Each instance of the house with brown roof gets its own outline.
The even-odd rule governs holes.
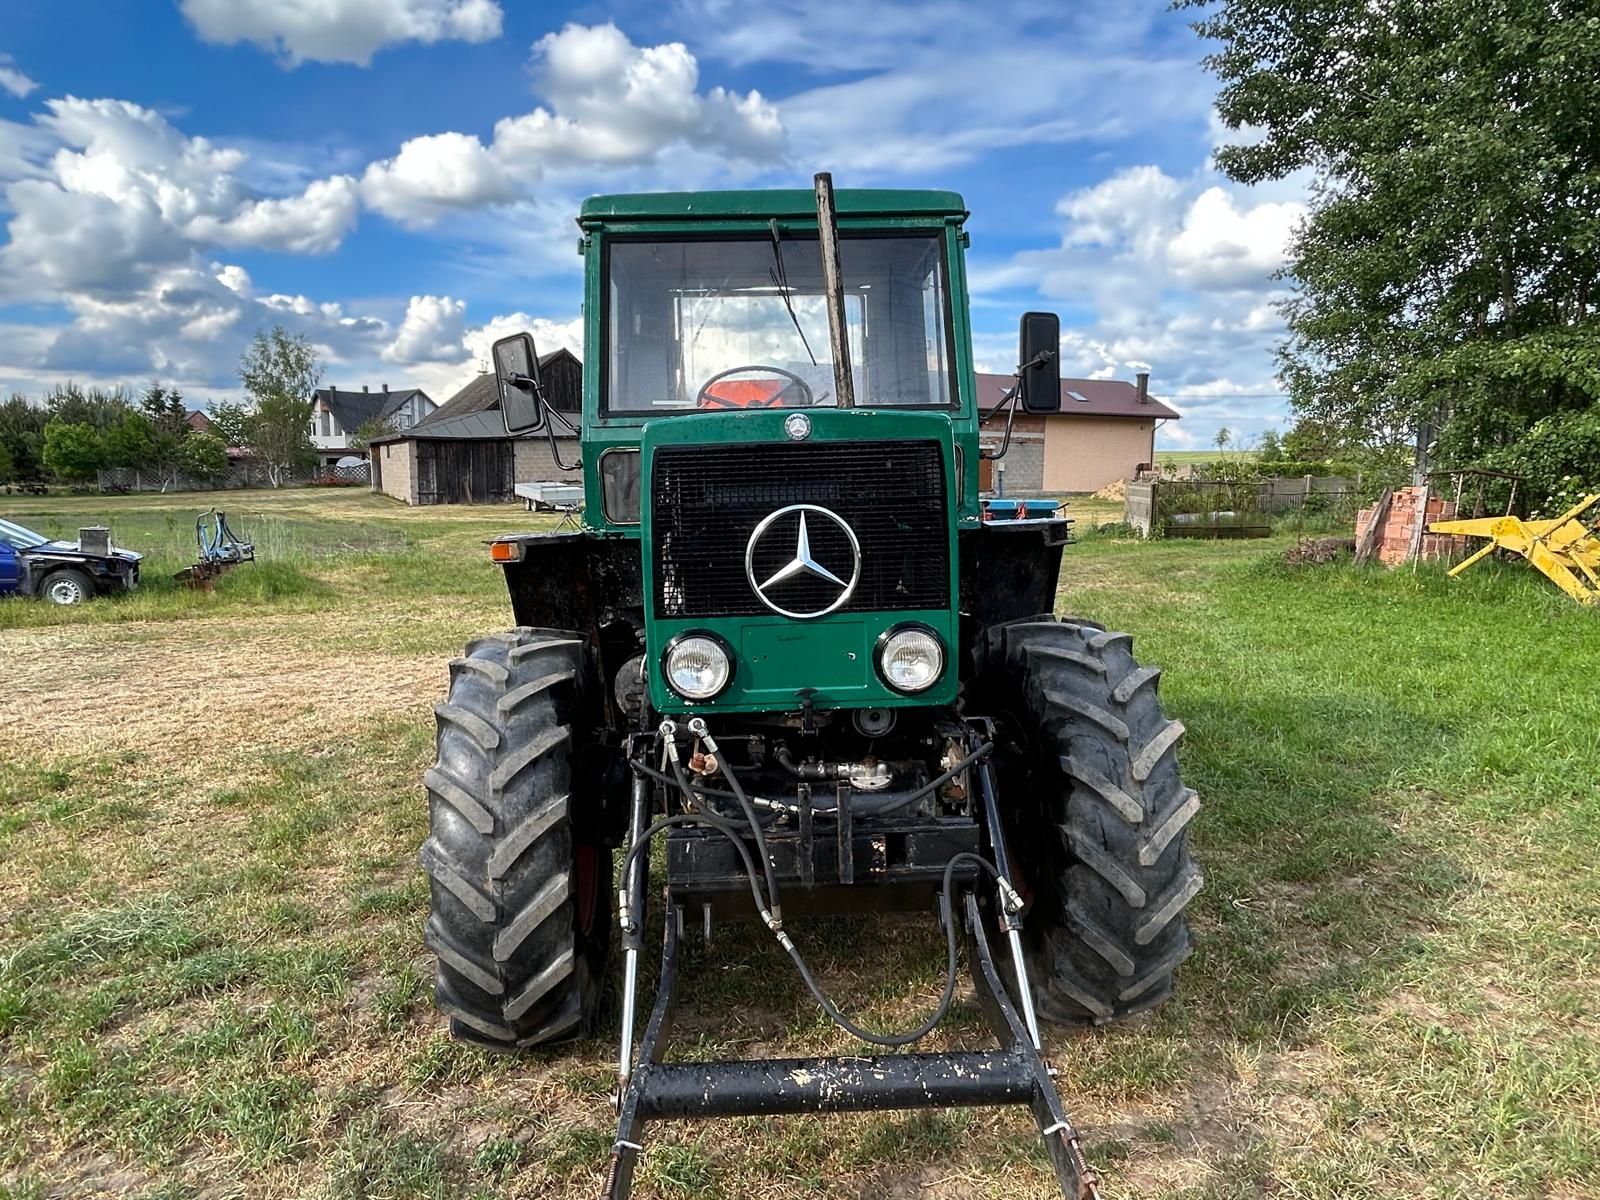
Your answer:
[[[1153,463],[1155,431],[1160,422],[1179,419],[1180,414],[1149,394],[1148,373],[1139,373],[1136,384],[1120,380],[1063,378],[1061,382],[1062,409],[1056,414],[1016,414],[1010,447],[1004,458],[980,463],[980,491],[1014,496],[1093,492],[1118,480],[1132,479],[1140,469]],[[979,374],[977,379],[980,413],[991,410],[1015,381],[1010,375]],[[981,440],[986,450],[998,447],[1004,437],[1005,417],[1000,413],[983,428]]]

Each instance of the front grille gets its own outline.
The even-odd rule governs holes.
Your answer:
[[[944,608],[949,602],[949,520],[939,443],[919,440],[698,445],[658,447],[652,463],[653,545],[657,613],[667,617],[740,616],[770,612],[750,587],[745,570],[746,547],[757,524],[777,510],[793,504],[811,504],[833,511],[851,527],[860,543],[861,578],[842,612]],[[794,556],[800,516],[789,514],[775,522],[759,542],[754,567],[757,580],[767,580]],[[776,584],[768,594],[792,613],[825,609],[839,595],[839,586],[807,574]],[[813,513],[807,521],[813,559],[847,580],[851,554],[847,536],[832,521]]]

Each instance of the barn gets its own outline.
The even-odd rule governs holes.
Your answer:
[[[577,478],[577,473],[563,471],[552,456],[546,435],[512,438],[504,430],[493,374],[481,373],[430,415],[410,428],[372,440],[372,488],[412,505],[505,503],[513,500],[515,483]],[[549,404],[558,412],[571,414],[574,427],[581,411],[582,365],[572,353],[562,348],[540,357],[540,375]],[[560,462],[575,463],[579,457],[579,440],[556,424]]]

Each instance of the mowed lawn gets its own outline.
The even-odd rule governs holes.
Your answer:
[[[430,1008],[431,966],[419,943],[427,891],[415,857],[426,828],[420,784],[449,660],[468,637],[509,624],[502,588],[481,541],[530,521],[515,508],[406,510],[363,494],[302,491],[218,497],[264,554],[209,596],[161,586],[158,575],[182,565],[200,497],[0,498],[0,513],[56,533],[108,518],[119,542],[151,551],[144,594],[71,612],[0,601],[0,1197],[537,1197],[594,1194],[613,1134],[611,1038],[541,1057],[499,1058],[450,1043]],[[1052,1032],[1048,1049],[1109,1197],[1596,1196],[1600,1184],[1600,614],[1579,611],[1524,566],[1482,566],[1457,583],[1436,572],[1281,567],[1285,541],[1135,543],[1093,538],[1067,550],[1060,607],[1134,632],[1141,657],[1164,666],[1163,699],[1188,728],[1182,761],[1205,806],[1192,829],[1209,881],[1194,908],[1198,944],[1171,1005],[1125,1029]],[[670,1197],[1033,1197],[1051,1194],[1031,1119],[1020,1111],[980,1110],[655,1126],[636,1195]],[[860,1050],[822,1018],[768,936],[728,929],[686,955],[679,1055],[783,1055]],[[884,1026],[909,1024],[938,996],[944,944],[931,917],[804,923],[793,931],[831,992],[850,1010]],[[966,991],[935,1046],[980,1046],[984,1028]]]
[[[1259,455],[1256,450],[1230,448],[1225,453],[1214,449],[1200,449],[1178,450],[1161,449],[1155,451],[1155,459],[1157,463],[1176,463],[1209,464],[1222,459],[1254,459]]]

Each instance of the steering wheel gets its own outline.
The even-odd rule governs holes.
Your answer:
[[[814,394],[807,383],[793,372],[769,365],[744,365],[727,369],[714,375],[701,386],[696,398],[696,406],[700,408],[766,408],[809,407],[815,404]],[[780,377],[787,382],[776,390],[763,393],[760,388],[761,380],[733,381],[748,384],[743,396],[712,394],[713,386],[743,373],[763,373]]]

